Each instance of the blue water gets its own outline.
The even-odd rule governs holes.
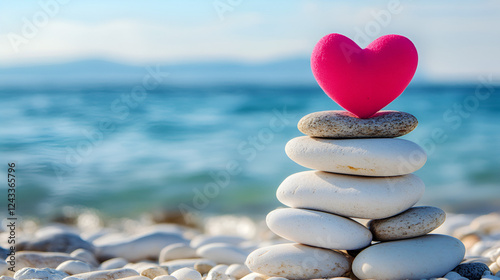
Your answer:
[[[0,88],[1,118],[0,139],[1,177],[6,178],[7,162],[15,162],[17,166],[17,206],[19,215],[46,217],[57,214],[65,206],[94,208],[109,216],[133,216],[147,211],[188,209],[208,213],[233,213],[259,216],[280,205],[275,196],[275,190],[286,176],[304,169],[287,158],[283,148],[289,139],[302,135],[295,126],[301,117],[315,111],[339,109],[317,86],[292,87],[239,85],[215,87],[164,87],[148,92],[144,99],[127,100],[134,86],[123,86],[11,88]],[[412,86],[387,108],[412,113],[419,119],[419,126],[405,138],[423,145],[429,154],[427,164],[417,173],[428,186],[421,203],[439,206],[449,211],[462,212],[486,212],[500,209],[500,101],[499,88],[481,89],[479,97],[475,95],[478,85],[460,86]],[[2,183],[0,191],[6,194],[6,186]]]

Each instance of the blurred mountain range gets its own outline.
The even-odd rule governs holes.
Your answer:
[[[123,64],[102,60],[86,60],[64,63],[28,66],[0,67],[0,86],[27,86],[91,84],[138,84],[150,71],[168,73],[168,77],[163,84],[194,85],[237,84],[291,85],[312,85],[316,84],[310,68],[310,62],[308,58],[295,58],[265,63],[255,64],[231,62],[215,62],[172,64],[163,64],[140,66]],[[426,82],[424,77],[417,71],[412,83]]]

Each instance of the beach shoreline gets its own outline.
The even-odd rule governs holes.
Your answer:
[[[87,211],[81,213],[74,219],[61,223],[48,222],[40,223],[34,220],[24,219],[16,227],[15,271],[28,267],[38,268],[47,267],[61,271],[60,265],[65,261],[80,260],[89,265],[89,270],[94,272],[109,269],[106,263],[121,262],[110,267],[114,269],[133,269],[138,275],[148,267],[161,267],[169,274],[182,267],[194,268],[197,260],[206,266],[200,275],[206,277],[210,270],[210,265],[220,270],[222,265],[242,266],[248,254],[260,247],[291,242],[279,237],[270,231],[263,220],[245,216],[225,215],[198,217],[194,220],[182,220],[180,216],[171,213],[162,217],[146,214],[138,219],[121,218],[105,220],[95,212]],[[447,218],[442,226],[430,233],[449,235],[459,239],[463,242],[467,250],[463,263],[485,263],[493,276],[499,272],[498,264],[500,253],[500,213],[496,212],[485,215],[463,214],[447,214]],[[91,252],[95,261],[73,258],[74,251],[83,249]],[[3,254],[12,254],[7,251],[8,230],[0,233]],[[174,250],[166,256],[162,249],[175,243],[184,243],[183,249]],[[13,276],[12,271],[7,270],[11,265],[7,262],[3,267],[2,275]],[[66,257],[48,261],[50,254],[59,254]],[[244,279],[266,279],[267,277],[253,274]],[[364,225],[369,220],[355,219]],[[45,252],[28,254],[25,250]],[[349,279],[356,279],[354,275],[348,274]],[[343,254],[354,254],[344,250]],[[175,261],[176,257],[185,261]]]

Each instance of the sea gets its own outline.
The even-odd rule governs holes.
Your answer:
[[[21,85],[0,87],[0,149],[1,203],[0,216],[7,216],[8,164],[15,163],[16,215],[46,219],[56,216],[69,209],[90,209],[108,217],[134,217],[157,211],[189,211],[204,215],[243,215],[263,218],[271,209],[282,206],[276,198],[276,189],[287,176],[305,170],[286,156],[284,148],[288,140],[303,135],[296,127],[300,118],[312,112],[342,109],[327,97],[317,85],[266,85],[250,84],[157,86],[146,88],[125,83],[112,85],[48,85],[29,87]],[[419,126],[403,138],[420,144],[428,154],[427,164],[415,173],[426,183],[426,191],[419,204],[436,206],[453,213],[487,213],[500,210],[500,88],[479,83],[475,84],[411,84],[401,96],[384,109],[405,111],[417,117]]]

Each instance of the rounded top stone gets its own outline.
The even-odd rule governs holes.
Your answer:
[[[371,117],[366,119],[360,119],[348,111],[336,110],[334,111],[324,111],[311,113],[303,117],[298,124],[298,129],[303,133],[311,137],[330,138],[344,139],[353,138],[386,138],[402,136],[412,131],[418,124],[417,118],[408,113],[396,111],[379,111]]]

